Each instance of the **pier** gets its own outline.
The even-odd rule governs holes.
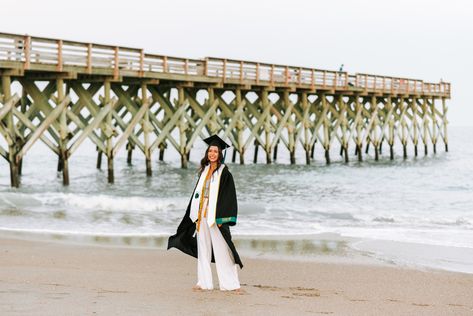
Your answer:
[[[413,155],[419,155],[419,148],[426,156],[430,148],[434,154],[437,150],[437,144],[440,139],[448,152],[447,123],[447,101],[450,97],[450,82],[428,83],[422,80],[358,73],[352,73],[210,57],[199,59],[180,58],[145,53],[142,49],[11,34],[0,33],[0,134],[6,144],[6,148],[0,147],[0,154],[10,164],[10,178],[12,187],[19,187],[23,158],[37,141],[41,141],[58,156],[58,172],[62,172],[64,185],[69,185],[69,168],[68,161],[84,140],[89,139],[97,148],[97,168],[102,168],[102,159],[106,160],[109,184],[114,182],[114,158],[120,150],[127,150],[130,164],[134,150],[142,152],[146,159],[146,176],[152,175],[152,156],[163,161],[165,151],[172,147],[180,154],[182,167],[186,169],[190,152],[195,141],[217,133],[233,145],[232,162],[245,163],[245,150],[255,145],[253,162],[257,163],[258,149],[265,153],[267,164],[276,161],[278,150],[282,147],[289,152],[291,165],[296,163],[296,148],[301,148],[305,153],[304,163],[309,164],[316,154],[322,155],[328,164],[331,160],[331,149],[336,148],[347,162],[351,159],[362,160],[371,147],[376,161],[380,157],[383,143],[389,147],[389,158],[394,159],[394,142],[401,145],[403,158],[408,157],[408,145],[413,147]]]

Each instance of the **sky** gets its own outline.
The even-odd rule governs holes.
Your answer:
[[[103,0],[62,1],[0,0],[0,32],[11,33],[141,48],[150,53],[189,58],[219,57],[336,70],[344,63],[344,69],[350,73],[365,73],[421,79],[427,82],[438,82],[442,80],[452,83],[452,98],[448,103],[448,118],[451,126],[473,126],[473,89],[471,89],[473,68],[473,2],[465,0],[402,0],[392,1],[370,0],[337,0],[325,1],[293,0],[289,1],[243,0],[236,1],[216,0],[187,1]]]

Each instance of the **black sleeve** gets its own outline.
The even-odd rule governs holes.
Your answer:
[[[235,185],[232,174],[229,172],[228,167],[225,167],[222,174],[220,183],[219,190],[217,205],[217,209],[216,220],[217,224],[228,224],[232,226],[236,224],[238,212],[238,208]]]

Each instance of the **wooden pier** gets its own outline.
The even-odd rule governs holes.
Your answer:
[[[448,151],[446,100],[450,98],[450,84],[446,82],[430,83],[415,79],[342,72],[218,58],[191,59],[149,54],[140,49],[0,33],[0,133],[8,147],[0,149],[0,155],[9,162],[12,187],[18,187],[22,168],[22,159],[39,139],[58,155],[58,171],[63,173],[63,184],[69,185],[68,160],[87,137],[94,143],[98,151],[97,168],[101,168],[102,158],[107,157],[108,181],[114,183],[113,160],[119,150],[127,150],[130,163],[133,150],[140,150],[146,158],[146,174],[151,177],[152,157],[159,149],[159,159],[163,160],[164,152],[171,145],[181,156],[182,167],[186,168],[191,148],[197,139],[217,133],[230,141],[234,149],[232,160],[244,164],[244,154],[249,146],[255,146],[255,163],[259,148],[265,152],[267,164],[277,159],[278,148],[283,146],[289,151],[291,164],[296,164],[296,147],[300,146],[305,152],[305,163],[309,164],[320,146],[320,154],[330,163],[330,151],[337,142],[345,161],[350,161],[349,146],[353,147],[356,159],[360,161],[371,146],[378,161],[383,142],[389,145],[389,158],[394,159],[394,145],[397,141],[403,148],[403,157],[407,157],[407,145],[413,144],[414,155],[418,156],[418,145],[427,154],[429,144],[435,154],[440,137]]]

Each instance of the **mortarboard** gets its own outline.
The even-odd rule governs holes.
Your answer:
[[[226,142],[222,140],[219,136],[215,134],[205,139],[204,138],[204,142],[208,144],[210,146],[216,146],[220,148],[223,151],[231,146],[226,143]],[[224,157],[222,158],[222,162],[225,160],[226,152],[224,152]]]
[[[217,135],[213,135],[203,140],[210,146],[212,145],[217,146],[223,150],[231,146],[229,145],[225,142]]]

